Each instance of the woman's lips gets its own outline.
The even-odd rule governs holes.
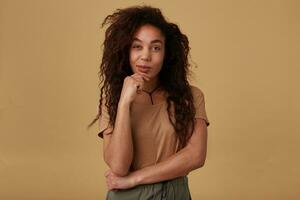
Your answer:
[[[147,66],[143,66],[137,65],[137,67],[140,72],[147,73],[150,69],[151,68]]]

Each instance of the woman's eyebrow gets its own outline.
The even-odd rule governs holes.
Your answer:
[[[155,43],[159,43],[163,44],[163,42],[161,40],[157,39],[150,42],[152,43],[150,44]],[[141,42],[143,41],[135,37],[133,40],[133,41],[137,41]]]

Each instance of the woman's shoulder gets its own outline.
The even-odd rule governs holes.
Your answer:
[[[191,93],[192,91],[193,96],[203,96],[204,95],[202,89],[201,89],[198,87],[194,85],[190,85]]]

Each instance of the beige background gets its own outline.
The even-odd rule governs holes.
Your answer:
[[[194,200],[295,200],[300,198],[299,147],[299,87],[299,41],[300,1],[276,0],[249,1],[245,0],[181,1],[151,1],[151,5],[160,7],[167,18],[180,25],[182,31],[189,36],[193,61],[198,64],[191,82],[201,88],[205,94],[207,114],[210,120],[207,162],[204,167],[192,172],[189,176],[191,192]],[[100,45],[103,41],[104,31],[99,29],[101,23],[105,16],[112,13],[115,9],[135,5],[142,1],[131,1],[61,0],[0,0],[0,200],[80,200],[84,199],[95,200],[104,199],[106,188],[103,174],[107,168],[102,159],[102,141],[96,137],[97,125],[86,131],[86,126],[96,114],[98,103],[98,79],[97,74],[101,56]]]

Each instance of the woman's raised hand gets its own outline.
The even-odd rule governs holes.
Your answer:
[[[120,102],[124,103],[128,103],[130,104],[135,98],[137,94],[138,93],[143,89],[145,80],[146,81],[149,81],[150,79],[147,74],[141,73],[134,73],[133,75],[129,76],[128,76],[124,79],[123,86],[120,99]]]

